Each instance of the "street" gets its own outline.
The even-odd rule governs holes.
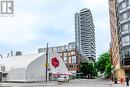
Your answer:
[[[74,86],[79,87],[112,87],[112,82],[107,80],[101,79],[74,79],[76,80],[72,80],[68,82],[64,83],[51,82],[47,84],[45,83],[0,83],[0,87],[76,87]]]

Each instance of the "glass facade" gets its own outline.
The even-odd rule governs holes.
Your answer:
[[[90,57],[94,59],[95,61],[96,57],[96,53],[95,38],[95,30],[93,22],[93,19],[90,9],[85,8],[81,10],[80,11],[80,12],[75,14],[75,36],[76,50],[80,51],[79,52],[87,57]]]
[[[117,7],[118,8],[117,13],[117,18],[119,19],[118,22],[118,27],[119,35],[118,35],[120,39],[119,41],[120,47],[121,61],[121,65],[123,66],[130,65],[130,0],[118,0]]]

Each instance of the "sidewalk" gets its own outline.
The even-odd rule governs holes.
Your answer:
[[[126,86],[126,82],[124,85],[119,84],[121,83],[119,81],[118,84],[114,84],[114,82],[112,82],[112,86],[115,87],[130,87],[130,83],[129,86]]]
[[[6,82],[0,83],[0,87],[2,86],[5,87],[3,86],[7,87],[18,86],[26,86],[24,87],[28,86],[26,87],[31,86],[35,86],[33,87],[38,86],[57,86],[59,84],[57,82],[49,81],[50,82],[45,83],[47,82],[43,82],[29,83],[16,83]]]

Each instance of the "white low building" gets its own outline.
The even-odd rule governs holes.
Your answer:
[[[3,77],[5,81],[25,81],[23,82],[30,81],[44,81],[46,77],[46,57],[46,53],[39,53],[35,54],[25,55],[9,57],[0,59],[0,64],[1,68],[3,66],[5,67],[5,71],[4,68],[2,71],[4,71],[3,73]],[[65,65],[62,59],[57,53],[53,52],[49,52],[48,57],[48,63],[47,65],[49,65],[48,68],[48,78],[49,80],[49,76],[52,77],[51,75],[59,73],[61,74],[64,73],[68,73],[67,67]]]

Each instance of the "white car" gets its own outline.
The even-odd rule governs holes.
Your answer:
[[[56,80],[59,82],[64,82],[66,80],[64,78],[60,77]]]
[[[69,76],[61,75],[60,76],[57,80],[59,82],[69,81]]]

